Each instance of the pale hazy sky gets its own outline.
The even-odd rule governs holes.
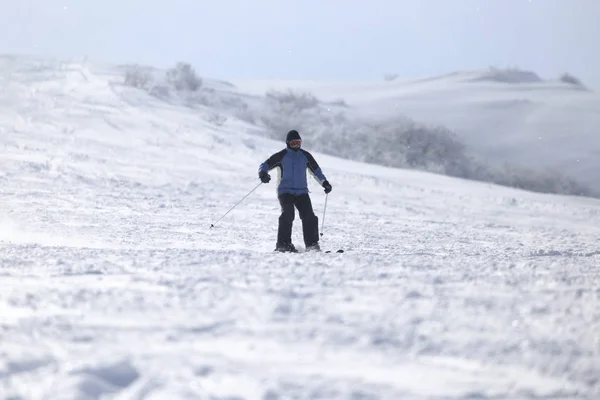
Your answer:
[[[534,71],[546,78],[553,78],[563,72],[570,72],[595,89],[600,89],[600,0],[94,0],[0,0],[0,53],[36,54],[70,58],[83,56],[113,62],[136,62],[161,67],[180,61],[190,62],[202,76],[228,79],[243,78],[279,78],[333,80],[380,80],[384,73],[398,73],[401,78],[424,77],[463,69],[514,66]]]

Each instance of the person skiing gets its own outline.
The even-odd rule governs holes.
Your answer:
[[[297,130],[290,130],[286,137],[286,148],[274,154],[261,164],[258,171],[259,179],[264,183],[268,183],[271,178],[268,172],[277,167],[279,168],[279,179],[277,189],[278,197],[281,207],[281,214],[279,218],[277,241],[275,251],[286,252],[298,252],[291,240],[293,223],[295,216],[295,208],[297,208],[302,222],[304,244],[307,251],[320,251],[319,243],[318,218],[314,213],[307,185],[307,168],[323,188],[326,194],[330,193],[332,188],[315,159],[308,151],[301,149],[302,140]]]

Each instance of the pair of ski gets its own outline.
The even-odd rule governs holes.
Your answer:
[[[339,249],[335,251],[330,250],[322,251],[308,250],[310,251],[303,250],[305,251],[300,251],[297,253],[344,253],[344,251],[343,249]]]
[[[324,251],[317,251],[313,250],[305,251],[307,250],[297,251],[286,251],[282,253],[344,253],[344,251],[343,249],[339,249],[335,251],[330,250]]]

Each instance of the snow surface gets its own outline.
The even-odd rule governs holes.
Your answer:
[[[258,184],[257,165],[283,145],[257,135],[255,127],[230,119],[222,127],[206,122],[211,110],[175,106],[123,85],[122,69],[102,64],[2,57],[0,66],[0,399],[372,399],[596,399],[600,397],[600,200],[586,198],[545,195],[425,173],[368,165],[314,153],[334,188],[329,196],[321,246],[327,249],[345,248],[345,254],[274,254],[278,212],[274,185],[262,185],[213,228],[209,226]],[[313,203],[321,222],[326,197],[314,181],[310,181]],[[295,220],[294,241],[301,246],[300,219]]]

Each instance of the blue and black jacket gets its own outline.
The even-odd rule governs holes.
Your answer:
[[[307,176],[307,169],[321,186],[327,180],[318,164],[314,158],[309,152],[302,149],[295,150],[288,147],[281,151],[274,154],[259,166],[259,173],[265,173],[277,167],[279,168],[279,177],[277,185],[278,194],[290,194],[299,195],[308,193]]]

